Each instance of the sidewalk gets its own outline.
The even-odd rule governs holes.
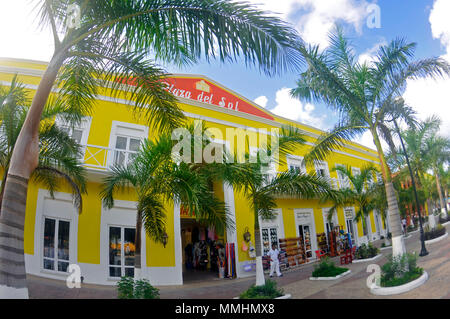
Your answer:
[[[387,261],[387,256],[391,253],[390,249],[381,251],[383,256],[372,262],[345,265],[353,272],[337,281],[310,281],[309,278],[316,263],[304,265],[297,269],[285,272],[283,277],[279,278],[274,277],[278,284],[286,293],[290,293],[293,299],[311,298],[316,299],[345,299],[414,298],[445,298],[450,299],[450,236],[441,241],[427,246],[430,255],[418,258],[418,265],[428,271],[429,279],[425,284],[405,294],[384,297],[371,295],[366,285],[366,279],[370,274],[366,272],[367,265],[374,263],[381,265]],[[254,283],[255,277],[241,279],[209,281],[205,282],[191,282],[182,286],[159,286],[161,298],[180,299],[227,299],[235,297]],[[33,276],[27,276],[29,287],[30,298],[85,298],[90,299],[103,298],[117,298],[117,293],[115,287],[82,284],[82,289],[69,289],[65,286],[65,282],[40,278]],[[420,232],[415,232],[405,241],[408,252],[420,252]],[[339,260],[335,257],[334,262],[339,266]],[[450,224],[446,229],[449,233]],[[378,247],[382,241],[377,241]]]

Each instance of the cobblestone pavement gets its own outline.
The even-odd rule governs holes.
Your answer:
[[[392,299],[401,298],[443,298],[450,299],[450,236],[439,242],[427,245],[430,255],[418,258],[418,265],[428,271],[429,279],[425,284],[409,292],[400,295],[386,296],[375,296],[370,293],[366,285],[366,279],[370,274],[366,272],[367,265],[371,263],[382,265],[387,261],[387,256],[392,252],[388,249],[380,252],[384,255],[373,262],[359,263],[346,265],[352,272],[348,275],[335,281],[310,281],[309,278],[315,264],[307,264],[295,270],[285,272],[283,277],[275,278],[279,287],[283,288],[286,293],[290,293],[293,299],[309,298],[314,299],[373,299],[388,298]],[[161,298],[182,299],[217,299],[222,298],[227,299],[237,296],[256,280],[252,277],[232,280],[225,279],[221,280],[211,280],[200,282],[191,282],[182,286],[159,286]],[[70,289],[66,287],[65,282],[54,280],[45,279],[29,275],[28,280],[30,298],[49,298],[53,299],[78,298],[93,299],[118,298],[115,287],[83,284],[81,289]],[[415,232],[405,241],[408,252],[414,252],[419,253],[420,247],[419,232]],[[335,262],[339,266],[339,260],[335,258]],[[450,226],[446,226],[448,232]],[[375,244],[381,245],[380,241]]]

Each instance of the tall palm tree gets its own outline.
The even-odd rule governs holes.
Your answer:
[[[368,231],[367,222],[370,222],[369,215],[375,205],[376,204],[371,202],[375,200],[376,184],[374,181],[374,174],[379,171],[374,166],[370,165],[362,168],[359,174],[353,174],[351,166],[340,166],[333,168],[333,171],[338,171],[349,181],[348,186],[341,188],[335,193],[331,199],[333,205],[327,216],[328,219],[331,223],[333,211],[334,213],[338,207],[345,207],[355,205],[357,205],[357,210],[355,214],[355,222],[362,222],[364,232],[364,236],[368,236]],[[322,201],[326,201],[331,200],[325,196]]]
[[[304,145],[306,141],[304,135],[297,129],[293,127],[283,127],[278,136],[274,136],[277,142],[262,146],[253,156],[253,161],[250,161],[251,156],[248,152],[245,156],[247,160],[244,165],[245,169],[241,170],[230,176],[229,183],[233,185],[236,190],[244,193],[248,200],[254,212],[254,227],[256,258],[256,286],[264,285],[265,281],[263,272],[260,224],[260,219],[269,220],[275,218],[274,211],[277,206],[276,200],[278,196],[287,196],[293,198],[302,198],[307,199],[324,197],[333,198],[333,191],[328,180],[324,178],[309,174],[300,173],[295,171],[288,171],[279,173],[272,171],[272,164],[283,164],[287,154],[291,154],[298,147]],[[266,161],[269,157],[270,162]]]
[[[279,19],[272,17],[248,4],[225,0],[154,0],[126,1],[104,0],[39,0],[36,5],[39,10],[41,26],[49,26],[53,33],[54,53],[41,79],[14,148],[5,185],[5,198],[16,197],[21,199],[17,202],[3,201],[0,234],[8,234],[0,238],[0,259],[10,260],[8,248],[13,246],[18,251],[22,250],[23,238],[7,228],[9,219],[20,220],[19,234],[23,228],[28,180],[38,164],[40,119],[45,105],[52,90],[57,91],[57,100],[84,113],[91,111],[97,94],[104,87],[109,88],[114,96],[126,96],[131,102],[134,110],[143,114],[150,124],[161,129],[168,129],[179,126],[183,116],[176,103],[176,98],[166,91],[160,77],[166,73],[146,56],[153,54],[156,60],[181,64],[192,62],[203,56],[208,60],[216,57],[222,61],[231,61],[241,58],[247,65],[259,67],[263,72],[270,74],[297,68],[301,60],[297,50],[299,39],[295,30]],[[12,280],[25,277],[24,266],[5,266],[0,263],[0,290],[13,291],[24,297],[28,295],[25,280]],[[14,258],[22,265],[24,258],[20,252]],[[132,80],[136,86],[122,86]]]
[[[388,201],[388,212],[393,241],[393,255],[402,255],[405,251],[397,201],[391,175],[380,139],[381,133],[380,126],[386,113],[390,112],[395,98],[402,94],[408,79],[427,77],[435,78],[450,73],[450,65],[444,60],[440,58],[430,58],[417,61],[411,61],[417,44],[408,43],[403,39],[396,39],[387,45],[380,47],[372,63],[359,63],[351,45],[344,36],[342,30],[338,29],[335,34],[330,36],[331,45],[321,53],[318,47],[300,47],[308,65],[307,70],[301,74],[296,87],[291,92],[294,97],[301,98],[309,101],[313,100],[322,101],[337,112],[339,117],[338,124],[330,131],[319,137],[314,148],[305,160],[323,159],[334,149],[343,147],[345,142],[362,134],[368,130],[371,134],[378,153],[381,166],[381,171],[385,184]],[[396,116],[403,116],[400,110],[396,110]]]
[[[32,175],[33,180],[44,184],[50,192],[51,196],[60,184],[61,180],[66,181],[72,190],[75,204],[81,213],[82,207],[82,201],[81,194],[86,191],[85,170],[80,164],[79,159],[82,154],[80,145],[69,136],[62,128],[58,127],[54,120],[56,115],[66,118],[71,118],[73,114],[68,114],[62,105],[48,103],[44,109],[41,118],[41,124],[39,130],[39,140],[40,150],[38,164]],[[30,105],[26,90],[15,75],[9,88],[0,88],[0,166],[3,170],[0,185],[0,206],[3,199],[6,180],[10,167],[12,153]],[[70,121],[66,123],[70,125]]]
[[[450,158],[450,139],[442,136],[432,135],[425,142],[425,156],[424,160],[428,162],[435,176],[436,186],[437,191],[439,198],[441,210],[441,214],[446,217],[448,213],[447,209],[446,200],[444,202],[444,196],[441,185],[440,172],[440,167],[443,165],[448,165]]]

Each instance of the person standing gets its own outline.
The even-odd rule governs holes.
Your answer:
[[[283,276],[280,271],[279,260],[279,252],[275,244],[272,244],[272,247],[267,254],[269,256],[270,260],[270,272],[269,276],[272,277],[274,272],[275,270],[276,272],[278,277],[279,277]]]
[[[407,228],[406,224],[407,224],[406,218],[403,218],[402,221],[403,231],[405,236],[406,236],[406,232]]]

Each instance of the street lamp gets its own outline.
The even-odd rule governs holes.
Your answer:
[[[425,256],[429,254],[429,253],[426,249],[425,245],[424,234],[421,215],[419,202],[416,187],[414,176],[411,167],[404,143],[401,134],[400,130],[396,121],[393,117],[393,122],[395,126],[396,131],[399,137],[405,157],[410,174],[411,179],[417,208],[419,217],[420,232],[421,246],[421,251],[418,256]]]

